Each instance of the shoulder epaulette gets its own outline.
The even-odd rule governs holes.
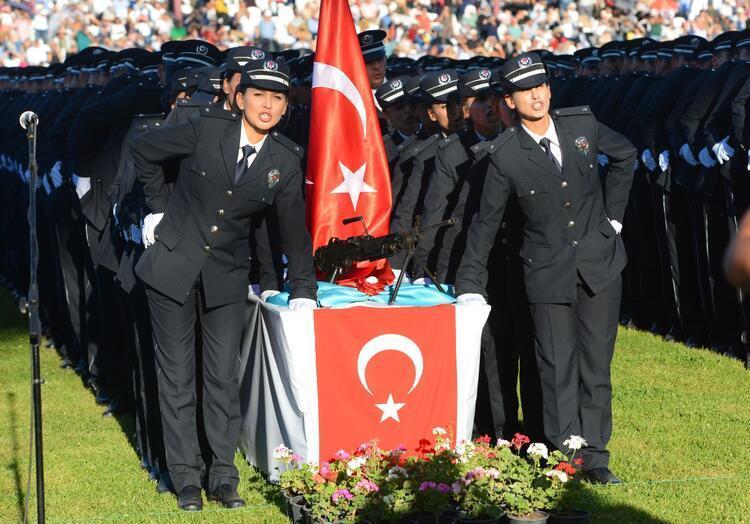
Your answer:
[[[445,138],[442,139],[438,145],[439,148],[442,149],[459,139],[462,136],[458,133],[454,133],[449,136]]]
[[[499,148],[513,136],[515,136],[517,130],[515,126],[507,129],[493,139],[480,142],[470,148],[475,155],[481,152],[491,153],[492,152]]]
[[[552,112],[556,116],[564,116],[587,115],[593,115],[593,114],[589,106],[579,106],[575,107],[556,109]]]
[[[413,157],[420,154],[432,145],[437,143],[437,141],[443,136],[439,133],[437,133],[432,135],[423,141],[419,144],[411,148],[411,153]]]
[[[417,134],[414,134],[409,136],[400,144],[397,147],[398,152],[400,153],[407,149],[417,138]]]
[[[144,119],[161,118],[163,119],[166,115],[163,113],[153,113],[149,114],[137,113],[134,118],[139,119]]]
[[[287,137],[277,131],[273,131],[271,134],[275,140],[288,149],[297,156],[301,158],[304,156],[304,148],[303,148]]]
[[[176,107],[201,107],[205,104],[200,104],[196,102],[193,102],[191,99],[187,98],[177,99],[175,106],[176,104]]]
[[[221,108],[209,106],[204,106],[200,108],[200,113],[202,117],[216,118],[220,118],[228,120],[238,120],[238,114]]]

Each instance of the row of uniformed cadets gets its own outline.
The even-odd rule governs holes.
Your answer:
[[[54,67],[4,70],[0,75],[4,96],[3,118],[11,130],[20,112],[31,108],[40,115],[38,211],[40,215],[42,310],[46,329],[63,358],[63,365],[75,368],[94,389],[108,416],[134,407],[137,443],[144,465],[162,489],[169,489],[157,390],[156,344],[142,276],[134,273],[146,245],[178,243],[177,235],[158,236],[159,209],[136,171],[130,146],[138,136],[164,126],[184,124],[203,108],[220,119],[239,112],[234,95],[243,63],[270,58],[261,48],[244,47],[222,52],[204,41],[166,43],[159,54],[133,49],[117,53],[91,47]],[[623,233],[631,260],[624,279],[623,321],[676,337],[738,347],[743,327],[742,301],[719,278],[720,255],[735,217],[744,207],[744,197],[732,191],[747,165],[744,105],[748,89],[745,59],[750,47],[746,33],[727,33],[709,43],[692,36],[661,44],[645,40],[611,44],[570,56],[544,54],[554,108],[588,103],[600,121],[626,135],[639,149],[639,158]],[[490,156],[482,145],[516,124],[516,117],[503,99],[501,60],[481,57],[463,61],[427,56],[420,59],[386,58],[382,31],[369,31],[358,35],[375,99],[380,109],[393,190],[392,229],[409,228],[419,215],[423,224],[462,215],[460,225],[426,235],[417,253],[442,282],[455,283],[472,218],[477,212]],[[500,437],[521,429],[538,438],[543,436],[542,395],[521,256],[523,217],[511,201],[491,251],[486,291],[494,310],[484,332],[476,431]],[[0,163],[3,172],[2,273],[5,284],[23,294],[28,281],[25,218],[28,179],[25,138],[20,129],[3,139]],[[307,143],[313,55],[289,51],[271,55],[290,69],[289,107],[276,129],[298,144]],[[268,297],[283,285],[277,217],[270,213],[250,224],[255,263],[250,277]],[[181,172],[191,168],[179,156],[161,160],[158,195],[169,197]],[[195,346],[201,347],[201,330],[196,328]],[[605,179],[608,159],[599,157]],[[201,441],[201,452],[210,455],[210,446]],[[520,372],[521,400],[515,390]],[[403,257],[391,261],[398,270]]]

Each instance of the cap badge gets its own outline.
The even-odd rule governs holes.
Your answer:
[[[275,169],[273,169],[268,173],[267,178],[267,184],[269,189],[275,187],[278,183],[280,179],[280,174],[279,170]]]
[[[202,55],[204,55],[208,52],[208,48],[206,45],[202,44],[201,44],[196,47],[196,52]]]
[[[366,45],[369,44],[371,44],[373,41],[373,35],[369,34],[366,34],[362,36],[362,43]]]
[[[443,73],[445,74],[441,74],[438,78],[438,82],[442,85],[446,84],[450,82],[450,75],[447,73]]]
[[[278,69],[278,64],[276,61],[272,60],[266,60],[263,65],[263,69],[267,71],[277,71]]]
[[[491,73],[489,70],[485,69],[481,69],[479,72],[479,78],[483,80],[486,80],[490,78],[491,74]]]
[[[395,80],[394,80],[390,83],[390,87],[393,89],[401,89],[403,86],[401,80],[397,79]]]
[[[698,47],[700,43],[700,40],[697,38],[692,38],[690,42],[691,46],[694,47]]]
[[[257,60],[265,58],[265,53],[263,50],[259,49],[253,49],[250,55],[252,59]]]
[[[528,56],[523,56],[518,59],[518,63],[520,67],[527,67],[531,65],[532,63],[532,58]]]
[[[588,140],[585,136],[581,136],[575,139],[574,144],[576,148],[581,154],[586,155],[588,154],[590,147]]]

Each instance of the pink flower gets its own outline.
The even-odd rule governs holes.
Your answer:
[[[458,495],[459,494],[461,493],[463,489],[460,483],[460,482],[457,481],[453,483],[451,487],[453,493]]]
[[[351,457],[350,456],[345,450],[341,449],[342,450],[338,450],[335,454],[335,458],[339,460],[347,460]]]
[[[302,461],[303,459],[300,455],[296,454],[293,454],[291,457],[291,461],[294,463],[298,463]]]
[[[340,489],[335,491],[332,495],[332,502],[337,503],[342,499],[351,500],[354,496],[349,490],[345,489]]]
[[[422,482],[419,488],[419,491],[426,491],[430,489],[434,489],[438,486],[435,482],[431,481],[424,481],[426,482]]]
[[[361,479],[355,486],[367,492],[375,492],[379,491],[379,487],[373,482],[368,479]]]
[[[441,493],[447,493],[451,492],[451,486],[448,485],[444,483],[440,483],[439,485],[438,483],[437,490]]]

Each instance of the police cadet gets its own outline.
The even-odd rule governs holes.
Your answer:
[[[150,214],[145,218],[143,235],[149,247],[136,265],[136,272],[146,285],[157,348],[160,402],[168,467],[182,510],[201,510],[201,478],[206,467],[208,477],[205,487],[209,495],[227,507],[243,507],[244,501],[237,495],[238,475],[233,460],[239,434],[240,414],[238,378],[236,374],[251,248],[247,235],[251,216],[276,208],[282,244],[289,261],[290,309],[316,308],[316,286],[309,235],[305,227],[301,148],[273,130],[286,109],[289,72],[287,65],[271,60],[250,60],[243,70],[235,101],[242,114],[240,118],[220,109],[206,107],[184,123],[148,133],[134,140],[132,149],[137,176],[143,183]],[[203,342],[203,425],[211,452],[211,464],[200,463],[195,383],[194,326],[197,311]],[[190,173],[178,179],[173,194],[168,199],[158,164],[171,156],[189,155]]]
[[[389,166],[389,172],[393,174],[398,155],[398,147],[418,131],[420,122],[415,110],[415,100],[409,96],[405,89],[405,83],[411,77],[403,76],[394,78],[380,86],[374,93],[391,130],[384,133],[383,137],[386,154]]]
[[[401,231],[411,227],[416,216],[421,214],[424,197],[430,178],[434,171],[435,156],[437,155],[439,140],[456,132],[465,124],[460,107],[458,95],[458,77],[455,70],[441,70],[424,75],[420,82],[421,100],[425,107],[428,119],[438,125],[439,131],[411,148],[410,154],[413,159],[413,167],[406,183],[403,195],[393,211],[391,222],[391,231]],[[404,253],[392,258],[391,262],[398,271],[403,269]]]
[[[501,224],[506,205],[511,195],[517,202],[524,220],[522,256],[526,287],[534,328],[535,343],[542,387],[544,432],[554,446],[565,451],[564,441],[571,435],[582,435],[589,445],[583,450],[583,468],[593,482],[615,483],[620,481],[608,468],[609,454],[606,448],[612,426],[610,368],[618,324],[621,285],[620,274],[627,260],[619,233],[628,198],[636,152],[626,138],[598,123],[585,106],[549,112],[550,93],[544,65],[539,56],[531,52],[509,60],[501,67],[506,103],[516,111],[520,122],[488,144],[491,154],[491,167],[486,176],[479,211],[469,230],[466,251],[455,282],[460,304],[485,303],[488,255]],[[610,168],[602,188],[596,162],[597,153],[608,155]]]

